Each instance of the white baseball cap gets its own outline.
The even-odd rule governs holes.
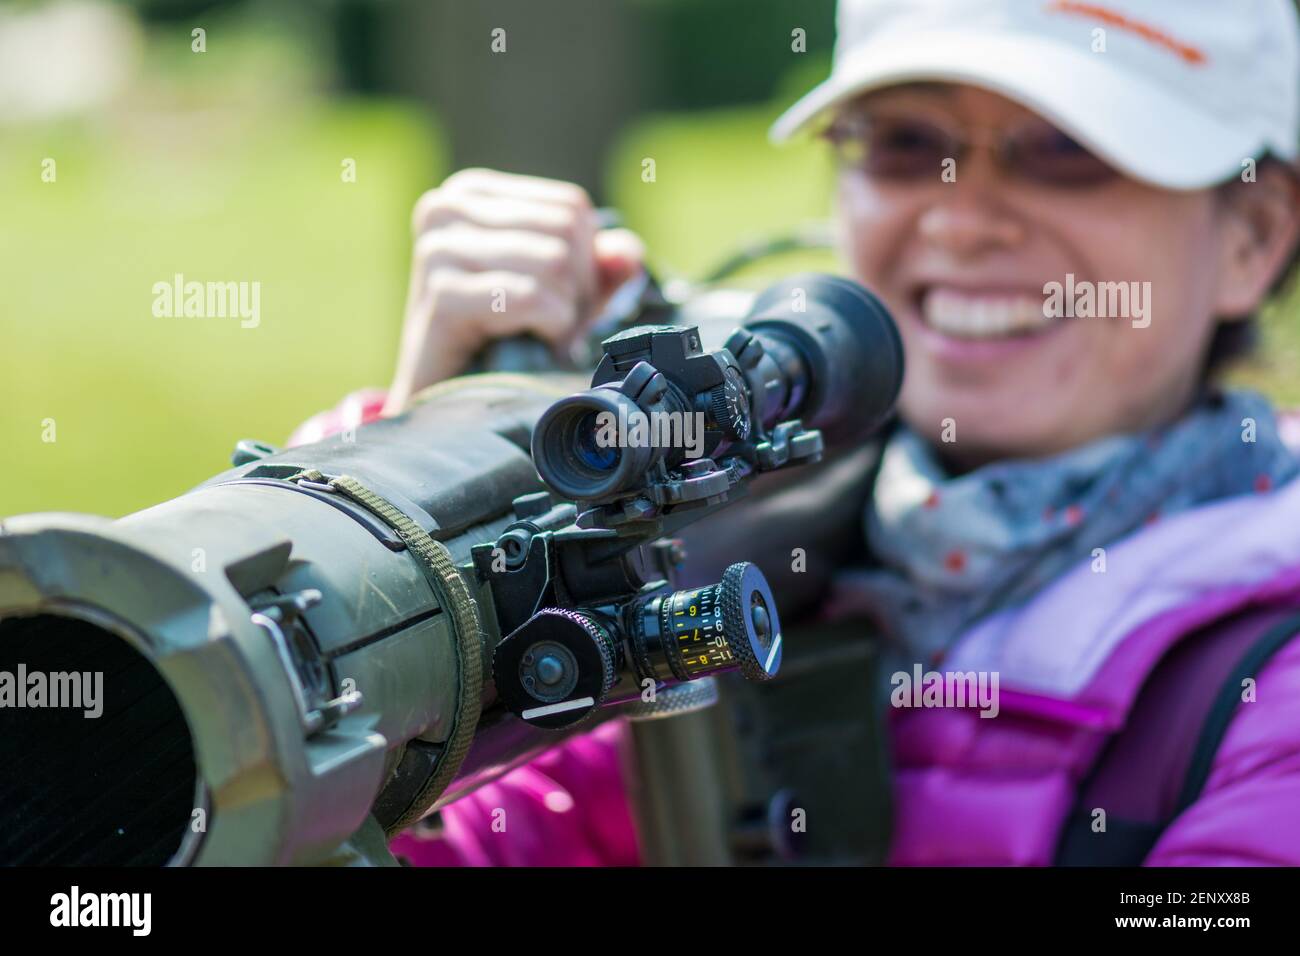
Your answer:
[[[1294,161],[1300,151],[1300,21],[1294,0],[840,0],[832,75],[789,109],[769,130],[776,143],[812,125],[838,105],[868,91],[911,82],[953,82],[986,88],[1032,109],[1130,177],[1171,189],[1202,189],[1240,174],[1245,160],[1269,154]]]

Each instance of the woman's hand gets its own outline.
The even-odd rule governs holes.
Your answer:
[[[566,345],[600,312],[609,296],[641,267],[645,248],[629,230],[598,230],[596,213],[587,192],[573,184],[482,169],[468,169],[456,173],[417,201],[413,215],[414,245],[411,278],[397,369],[383,413],[399,413],[413,395],[434,383],[461,373],[488,341],[529,333],[552,345]]]

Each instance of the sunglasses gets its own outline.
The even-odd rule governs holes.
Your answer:
[[[1022,180],[1058,188],[1077,188],[1099,185],[1121,175],[1114,168],[1053,125],[1037,119],[986,138],[956,133],[933,121],[912,116],[871,115],[860,113],[839,116],[823,134],[832,146],[841,165],[880,180],[900,182],[920,182],[929,179],[938,180],[948,160],[961,160],[974,148],[991,148],[1000,168]]]

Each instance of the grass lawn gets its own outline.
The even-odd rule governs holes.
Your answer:
[[[0,299],[0,457],[0,514],[40,510],[77,510],[119,515],[175,495],[228,465],[229,451],[241,436],[281,442],[296,423],[349,390],[390,376],[405,287],[409,208],[422,185],[444,175],[428,125],[402,108],[337,103],[301,111],[132,117],[63,129],[29,130],[8,138],[0,163],[5,195],[0,259],[10,266]],[[153,316],[153,285],[181,273],[188,280],[260,282],[260,325],[242,329],[237,318],[161,318]],[[40,181],[42,158],[57,160],[57,182]],[[342,159],[356,159],[357,181],[342,182]]]

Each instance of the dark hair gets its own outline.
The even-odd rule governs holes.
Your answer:
[[[1224,370],[1229,365],[1254,353],[1260,343],[1260,312],[1244,320],[1220,321],[1214,331],[1206,356],[1205,377],[1209,378]],[[1265,304],[1279,300],[1294,288],[1300,275],[1300,242],[1297,242],[1286,265],[1279,272],[1268,292]],[[1257,169],[1275,166],[1290,170],[1291,175],[1300,178],[1300,169],[1287,161],[1271,156],[1267,156],[1260,160]],[[1235,188],[1237,180],[1222,185],[1221,189]]]

